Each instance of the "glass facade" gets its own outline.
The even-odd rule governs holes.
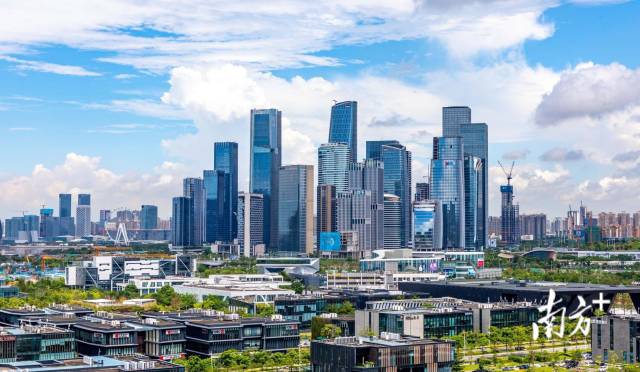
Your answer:
[[[172,244],[175,246],[191,246],[192,244],[190,230],[191,230],[192,204],[190,198],[184,197],[174,197],[172,200]]]
[[[488,144],[488,129],[486,123],[469,123],[466,125],[462,125],[460,130],[464,143],[464,151],[465,155],[479,159],[477,174],[477,198],[476,203],[472,205],[475,207],[476,231],[477,238],[473,247],[466,246],[467,249],[483,250],[488,244]]]
[[[400,199],[400,207],[401,211],[400,220],[400,247],[409,247],[412,240],[411,231],[412,231],[411,224],[411,187],[412,183],[411,158],[411,153],[403,146],[398,144],[381,145],[383,167],[384,165],[384,192],[390,194],[397,195]]]
[[[230,241],[238,236],[237,221],[238,201],[237,197],[238,193],[238,144],[234,142],[216,142],[214,145],[214,170],[223,172],[228,174],[229,180],[227,188],[224,195],[230,200],[228,205],[225,208],[224,220],[228,222],[225,223],[224,241]]]
[[[320,145],[318,152],[318,185],[334,185],[337,192],[344,192],[348,191],[348,172],[350,160],[350,147],[344,143],[329,143]]]
[[[157,206],[151,205],[142,205],[140,215],[140,229],[157,229],[158,221],[158,210]]]
[[[420,202],[416,202],[413,207],[414,250],[419,251],[441,250],[442,228],[442,223],[439,209],[439,205],[437,201],[424,201]]]
[[[281,165],[281,111],[274,109],[254,110],[251,113],[250,189],[252,193],[258,193],[263,195],[263,208],[264,212],[263,227],[263,240],[267,246],[277,246],[277,230],[278,189],[279,185],[278,176]]]
[[[424,314],[424,338],[439,338],[449,336],[454,336],[463,332],[473,332],[473,312],[452,312],[450,313]]]
[[[205,207],[206,242],[213,243],[218,241],[225,242],[229,242],[234,238],[232,235],[232,205],[230,191],[231,179],[230,174],[222,171],[212,170],[204,170],[203,175],[204,185],[206,198]]]
[[[190,220],[191,224],[189,229],[191,244],[198,246],[204,242],[205,234],[205,192],[204,183],[201,178],[194,178],[190,177],[183,180],[183,196],[188,198],[191,203],[191,215]]]
[[[387,145],[399,145],[400,143],[396,140],[378,140],[374,141],[366,141],[366,159],[372,159],[381,161],[383,160],[382,155],[383,157],[382,150],[382,146]]]
[[[334,104],[331,109],[329,137],[328,142],[333,143],[344,143],[348,145],[350,149],[351,157],[352,161],[357,161],[357,102],[353,101],[346,101]]]
[[[280,182],[278,212],[278,251],[313,254],[313,230],[314,226],[313,215],[314,196],[313,189],[313,165],[291,165],[280,168]]]
[[[464,221],[465,227],[465,245],[466,249],[473,250],[481,245],[480,241],[482,240],[479,236],[477,229],[479,213],[478,215],[479,185],[480,175],[482,171],[482,161],[478,158],[472,156],[466,155],[464,161],[465,215]]]
[[[442,118],[443,116],[443,137],[452,137],[461,136],[461,131],[460,129],[462,124],[467,124],[471,122],[471,110],[469,107],[457,106],[450,107],[443,107]]]
[[[59,217],[67,217],[67,218],[71,217],[71,194],[59,194]]]
[[[401,238],[402,226],[402,214],[401,201],[398,196],[390,194],[384,194],[384,249],[393,249],[402,248]]]

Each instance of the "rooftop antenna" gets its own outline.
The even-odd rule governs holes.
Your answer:
[[[334,99],[331,100],[334,102],[334,105],[338,103],[338,101]]]

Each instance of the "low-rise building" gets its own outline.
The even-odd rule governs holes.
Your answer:
[[[616,358],[618,362],[623,362],[633,364],[640,362],[640,315],[636,314],[629,314],[625,315],[608,315],[601,317],[591,319],[591,346],[593,358],[607,362]],[[614,353],[617,357],[612,357]]]
[[[89,357],[83,357],[83,358],[40,362],[36,361],[24,361],[2,364],[2,371],[39,372],[71,372],[76,371],[80,372],[84,371],[99,372],[141,371],[148,372],[185,372],[185,367],[168,362],[152,360],[141,356],[121,357],[114,358],[101,356]]]
[[[454,343],[450,341],[435,340],[401,337],[396,334],[384,334],[379,337],[341,337],[329,340],[316,340],[311,342],[311,372],[340,372],[363,371],[371,372],[420,371],[451,371],[455,358],[455,350]]]
[[[19,291],[17,287],[2,285],[4,286],[0,286],[0,298],[4,298],[15,297],[19,295]]]
[[[77,350],[80,355],[93,356],[122,356],[133,355],[138,352],[138,341],[136,328],[118,320],[109,321],[103,320],[101,321],[85,321],[77,323],[73,327],[76,336],[77,346]]]
[[[18,328],[10,327],[4,328],[0,328],[0,363],[8,363],[26,361],[38,361],[71,359],[76,357],[76,345],[73,332],[69,330],[65,330],[46,326],[38,326],[24,325]]]
[[[20,307],[22,308],[8,309],[0,309],[0,325],[5,326],[18,326],[21,324],[21,320],[28,317],[37,316],[42,316],[46,314],[44,310],[31,306]]]
[[[144,354],[152,358],[163,360],[169,360],[185,356],[186,328],[184,324],[178,322],[153,318],[145,318],[147,319],[127,322],[128,325],[132,325],[137,329],[139,342],[144,341]]]

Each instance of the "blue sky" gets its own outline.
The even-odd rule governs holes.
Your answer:
[[[155,203],[161,206],[160,214],[167,217],[170,197],[179,194],[181,176],[196,175],[211,165],[212,142],[236,139],[247,153],[248,108],[266,105],[281,108],[285,116],[285,163],[315,163],[315,146],[325,141],[331,99],[358,99],[361,103],[359,140],[396,137],[414,152],[414,182],[427,175],[431,138],[438,135],[441,105],[471,105],[475,121],[489,123],[492,187],[503,181],[496,160],[517,161],[515,183],[522,210],[563,215],[568,204],[584,200],[595,210],[639,210],[640,202],[634,192],[640,183],[637,152],[640,136],[640,93],[633,83],[640,80],[640,23],[640,1],[464,1],[454,10],[446,2],[378,1],[339,5],[331,1],[312,4],[290,0],[270,5],[222,2],[212,5],[194,0],[193,4],[157,3],[145,8],[127,0],[98,2],[95,10],[79,1],[41,7],[17,0],[8,5],[6,23],[0,27],[0,154],[4,160],[0,173],[0,217],[5,218],[27,208],[35,212],[40,204],[55,206],[57,192],[93,192],[96,209]],[[614,161],[619,154],[627,154],[623,163]],[[24,20],[41,21],[39,28]],[[246,184],[246,173],[241,172],[241,185]],[[240,169],[249,167],[244,155]]]

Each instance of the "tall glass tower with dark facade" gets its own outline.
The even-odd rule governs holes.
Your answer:
[[[70,194],[59,194],[59,217],[71,217],[71,201],[72,195]]]
[[[464,106],[451,106],[449,107],[443,107],[442,117],[443,119],[443,137],[450,137],[461,136],[461,125],[471,123],[471,108]]]
[[[175,246],[187,247],[193,245],[192,239],[193,235],[192,219],[193,215],[192,210],[193,205],[191,199],[187,197],[174,197],[172,200],[172,217],[171,221],[172,239],[172,244]]]
[[[230,241],[236,238],[238,231],[237,223],[238,201],[238,144],[234,142],[216,142],[214,145],[214,170],[223,172],[229,175],[229,189],[225,191],[226,197],[230,199],[229,204],[225,210],[225,219],[227,223],[229,231],[223,234],[229,237],[224,241]]]
[[[192,215],[190,220],[191,224],[190,223],[192,237],[190,239],[191,245],[200,246],[204,242],[205,236],[205,194],[204,183],[201,178],[185,178],[183,181],[183,196],[189,198],[192,205],[190,210]]]
[[[157,229],[158,223],[158,210],[157,206],[153,205],[141,205],[140,220],[141,218],[140,228],[148,230]]]
[[[334,104],[331,109],[329,137],[328,142],[333,143],[345,143],[350,147],[351,153],[351,158],[354,163],[358,159],[357,148],[357,101],[345,101]]]
[[[400,220],[400,247],[407,248],[412,240],[412,229],[411,225],[412,205],[411,184],[412,186],[411,153],[402,144],[386,144],[381,146],[381,152],[384,169],[384,193],[395,195],[400,198],[400,207],[401,211]]]
[[[382,161],[382,147],[386,145],[399,145],[400,143],[396,140],[377,140],[373,141],[366,141],[366,158],[375,160]]]
[[[229,242],[235,238],[232,234],[232,215],[231,175],[221,170],[203,170],[203,177],[205,192],[205,241],[209,243],[213,243],[217,241]],[[237,197],[233,198],[237,200]]]
[[[297,254],[301,253],[309,255],[314,254],[314,241],[313,237],[314,225],[313,211],[314,203],[314,171],[312,165],[287,165],[280,169],[280,183],[278,203],[278,251],[282,253]]]
[[[264,226],[263,232],[265,244],[269,247],[276,247],[278,240],[278,208],[279,172],[281,165],[282,148],[281,143],[281,112],[276,109],[252,109],[251,113],[250,158],[250,192],[263,194]]]

